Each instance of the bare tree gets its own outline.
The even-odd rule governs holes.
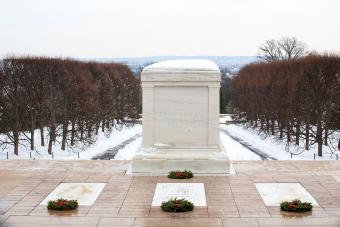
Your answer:
[[[270,40],[266,40],[264,44],[259,47],[259,58],[260,58],[265,61],[269,62],[276,61],[280,60],[282,55],[279,47],[276,40],[272,39]]]
[[[286,60],[292,59],[296,59],[306,55],[308,53],[307,46],[307,45],[297,39],[298,38],[292,37],[293,38],[287,37],[282,37],[278,42],[279,47],[281,51],[282,57],[282,59],[288,59]]]
[[[266,40],[264,44],[259,47],[259,52],[258,57],[263,60],[268,62],[284,60],[296,59],[301,57],[307,55],[308,52],[307,45],[297,39],[298,38],[292,37],[283,37],[279,40],[270,39],[272,40]]]

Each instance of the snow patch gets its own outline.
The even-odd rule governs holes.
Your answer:
[[[142,131],[142,126],[138,124],[133,125],[135,126],[124,126],[121,130],[114,129],[108,138],[100,129],[99,131],[95,143],[88,147],[82,146],[75,146],[72,148],[69,147],[65,150],[61,150],[61,141],[57,141],[52,148],[53,154],[53,159],[60,160],[73,160],[78,159],[78,151],[79,153],[79,159],[84,160],[90,160],[92,157],[120,144],[124,141],[134,136]],[[47,147],[48,142],[49,141],[45,140],[45,146],[40,146],[40,130],[35,130],[35,138],[36,144],[35,151],[30,150],[30,145],[28,141],[23,141],[19,148],[19,156],[14,155],[13,150],[13,146],[9,146],[4,150],[0,152],[0,159],[7,159],[7,151],[10,159],[30,159],[30,153],[31,151],[31,159],[43,159],[52,160],[52,155],[48,154]],[[132,143],[128,145],[123,149],[118,152],[118,158],[123,160],[127,159],[131,159],[131,153],[134,153],[138,144],[138,139],[136,143]],[[122,152],[126,152],[126,157],[122,157]],[[56,140],[60,140],[59,136]],[[132,148],[131,152],[129,148]]]
[[[174,60],[164,61],[150,65],[144,68],[143,71],[219,71],[219,68],[216,63],[212,62],[214,61],[199,59],[189,59],[185,60]]]
[[[291,156],[291,153],[288,151],[286,143],[283,141],[278,140],[268,135],[266,138],[261,137],[261,135],[249,128],[244,127],[240,125],[232,124],[222,125],[220,126],[225,130],[231,135],[235,137],[239,138],[251,145],[255,148],[262,151],[270,156],[275,158],[279,160],[313,160],[314,156],[317,152],[317,145],[310,146],[310,150],[306,151],[303,147],[298,147],[293,145],[289,148],[292,153],[302,153],[300,154]],[[316,159],[321,160],[333,160],[337,157],[335,155],[331,156],[331,152],[329,146],[323,146],[323,157],[318,157],[316,154]]]
[[[257,155],[239,143],[223,133],[220,133],[220,137],[225,150],[230,160],[261,160],[260,156]]]

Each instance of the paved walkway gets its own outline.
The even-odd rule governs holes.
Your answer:
[[[171,180],[163,176],[138,176],[124,175],[130,163],[129,161],[100,160],[84,161],[27,161],[11,160],[9,161],[0,161],[0,226],[8,227],[53,226],[80,226],[84,227],[99,226],[228,226],[340,226],[340,161],[232,161],[236,174],[228,176],[197,176],[189,180]],[[318,202],[320,206],[314,208],[313,212],[308,216],[288,217],[281,213],[278,207],[266,207],[263,202],[255,187],[253,182],[299,182],[307,189]],[[201,208],[196,207],[193,212],[178,214],[171,214],[162,212],[159,207],[152,207],[151,203],[157,182],[202,182],[205,186],[207,202],[207,207]],[[39,206],[40,202],[61,182],[106,182],[105,187],[93,206],[81,206],[75,213],[49,213],[45,206]]]

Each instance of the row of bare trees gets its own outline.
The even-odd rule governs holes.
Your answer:
[[[19,152],[19,146],[23,140],[29,141],[30,149],[34,150],[37,143],[34,139],[35,131],[40,129],[40,146],[47,146],[48,154],[52,154],[52,148],[57,139],[61,140],[61,149],[65,150],[67,145],[71,147],[78,143],[85,145],[93,142],[100,129],[108,135],[112,128],[122,124],[128,120],[136,118],[140,107],[140,83],[133,75],[127,66],[113,63],[107,64],[91,62],[87,63],[69,59],[65,59],[38,57],[25,57],[21,58],[11,57],[0,61],[0,136],[0,146],[4,149],[8,145],[12,145],[17,156]],[[46,145],[44,140],[49,141]]]
[[[303,145],[306,150],[310,149],[310,145],[317,144],[318,150],[318,157],[323,155],[322,145],[333,146],[330,150],[334,151],[340,148],[339,132],[340,130],[340,56],[327,54],[319,55],[314,54],[296,59],[251,64],[245,67],[240,71],[238,76],[234,77],[231,83],[232,90],[231,100],[237,118],[244,120],[254,127],[267,134],[286,141],[288,145],[291,144],[302,145],[300,141],[304,141]]]

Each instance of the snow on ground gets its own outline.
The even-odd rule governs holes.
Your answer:
[[[221,132],[220,135],[221,140],[226,152],[227,153],[230,160],[261,160],[261,158],[257,155],[249,150],[239,143],[233,140],[233,139]],[[131,160],[135,154],[139,149],[142,141],[141,138],[136,139],[138,140],[133,141],[133,142],[122,149],[117,153],[114,159],[117,160]]]
[[[142,138],[143,137],[141,137],[137,139],[124,147],[123,149],[119,150],[115,156],[114,160],[131,160],[137,152],[141,146]]]
[[[253,147],[258,149],[268,154],[273,157],[277,158],[279,160],[314,160],[314,153],[318,154],[317,153],[317,146],[315,145],[311,146],[310,150],[302,152],[305,149],[294,146],[290,146],[290,150],[293,154],[303,152],[300,155],[294,155],[291,159],[291,153],[287,151],[286,147],[286,143],[282,141],[276,141],[273,137],[268,137],[264,138],[256,132],[251,129],[243,127],[244,126],[233,124],[229,124],[227,125],[221,125],[221,127],[227,131],[233,136],[241,139]],[[331,153],[328,146],[323,146],[323,157],[319,158],[316,154],[316,159],[320,159],[324,160],[335,159],[336,157],[335,155],[331,156]]]
[[[101,131],[99,131],[97,139],[95,143],[88,147],[76,147],[72,149],[68,148],[64,151],[61,150],[61,143],[56,143],[53,147],[54,159],[61,160],[67,160],[78,159],[78,151],[79,153],[80,159],[90,159],[94,156],[98,154],[103,152],[108,149],[118,145],[124,141],[132,137],[138,133],[141,133],[142,127],[139,123],[131,127],[124,126],[121,130],[113,129],[112,133],[110,137],[106,137]],[[0,159],[6,159],[7,150],[9,154],[9,159],[30,159],[30,149],[29,143],[25,141],[23,145],[20,146],[19,151],[19,156],[14,155],[12,146],[7,147],[7,149],[3,151],[0,151]],[[36,129],[35,134],[35,140],[37,145],[36,146],[36,151],[32,151],[32,158],[37,159],[52,159],[52,156],[47,153],[47,147],[48,141],[45,141],[45,147],[40,146],[40,131]]]
[[[209,71],[218,71],[219,67],[213,61],[200,59],[187,59],[183,60],[172,60],[164,61],[150,65],[144,68],[143,71],[165,71],[172,70],[170,71],[177,70],[187,70],[194,71],[198,70]]]
[[[224,147],[224,148],[227,153],[230,160],[261,160],[260,156],[259,156],[252,152],[248,149],[244,147],[244,146],[237,142],[227,135],[221,132],[220,134],[220,138]]]
[[[222,123],[226,123],[228,121],[232,121],[231,114],[220,114],[220,121],[218,122]]]
[[[129,139],[137,134],[142,132],[142,127],[139,123],[131,127],[125,127],[121,130],[114,130],[109,138],[108,138],[100,131],[95,143],[89,147],[77,147],[73,149],[68,148],[65,152],[60,149],[60,143],[56,143],[53,147],[54,159],[67,160],[78,159],[78,151],[81,159],[90,159],[96,155],[116,146]],[[242,140],[253,147],[279,160],[291,160],[291,156],[290,152],[287,152],[285,143],[281,141],[277,141],[270,137],[265,138],[251,129],[235,124],[221,124],[227,121],[231,121],[230,115],[223,115],[220,119],[221,123],[220,127],[227,131],[232,136]],[[228,154],[230,160],[260,160],[260,157],[227,135],[221,132],[220,137],[225,150]],[[115,157],[116,160],[131,160],[135,154],[140,149],[142,138],[140,137],[124,147],[123,149],[119,150]],[[9,159],[30,159],[30,151],[28,141],[24,146],[21,144],[18,157],[13,154],[13,147],[9,147],[4,151],[0,151],[0,159],[6,159],[6,152],[9,151]],[[45,147],[39,146],[36,147],[37,152],[33,151],[32,154],[32,158],[37,159],[52,159],[52,156],[47,153],[47,140]],[[293,160],[313,160],[317,148],[314,144],[310,151],[306,151],[299,155],[293,155]],[[331,156],[328,146],[324,146],[324,155],[323,160],[332,159],[336,159],[335,155]],[[35,134],[35,139],[37,143],[40,141],[40,133],[38,129]],[[293,153],[300,152],[297,149],[292,147],[291,150]],[[320,159],[317,155],[315,159]]]

